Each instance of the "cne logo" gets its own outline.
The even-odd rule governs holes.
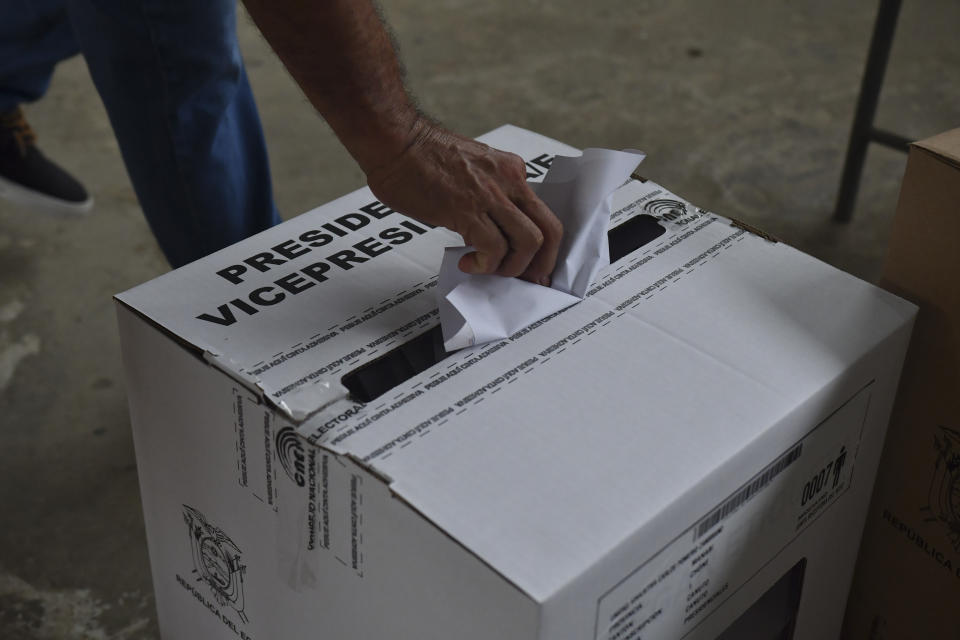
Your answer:
[[[671,222],[680,218],[687,214],[687,207],[686,203],[678,200],[666,199],[650,200],[642,206],[644,210],[665,221]]]
[[[292,427],[284,427],[277,432],[275,439],[275,449],[282,467],[290,479],[294,481],[298,487],[304,487],[306,482],[306,458],[302,441]]]
[[[934,436],[934,448],[937,453],[928,496],[928,505],[921,510],[930,513],[925,521],[941,523],[947,530],[949,539],[954,549],[960,553],[960,432],[941,425],[939,436]]]
[[[245,565],[241,564],[241,550],[220,528],[210,524],[202,513],[187,505],[183,505],[183,517],[188,529],[194,566],[193,573],[197,575],[198,581],[204,582],[210,589],[217,603],[221,606],[227,605],[234,609],[244,623],[249,621],[244,611],[245,605],[243,586],[243,577],[246,571]]]

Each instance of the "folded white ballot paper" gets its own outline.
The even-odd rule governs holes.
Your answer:
[[[556,157],[542,182],[532,187],[540,198],[557,216],[564,226],[564,234],[550,288],[518,279],[491,275],[470,275],[459,270],[459,258],[475,249],[471,247],[448,247],[445,251],[439,275],[437,291],[444,348],[450,351],[505,338],[535,322],[582,300],[598,271],[609,264],[607,229],[611,212],[610,205],[613,192],[622,185],[645,156],[642,152],[631,150],[619,151],[589,147],[578,157]]]

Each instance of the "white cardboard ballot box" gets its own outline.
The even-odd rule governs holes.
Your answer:
[[[838,633],[891,405],[915,312],[913,305],[780,243],[766,240],[647,181],[631,179],[614,194],[610,236],[612,265],[601,271],[585,300],[502,340],[446,355],[438,346],[436,279],[444,247],[461,243],[457,235],[410,220],[384,207],[365,188],[116,297],[160,628],[165,639],[510,640],[825,639]],[[555,155],[576,155],[576,149],[508,125],[481,138],[524,157],[532,180],[542,175]]]

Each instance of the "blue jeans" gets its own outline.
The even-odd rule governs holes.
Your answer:
[[[0,112],[43,96],[56,63],[81,51],[107,111],[140,204],[170,265],[178,267],[280,222],[274,205],[266,150],[261,125],[238,46],[235,0],[3,0],[0,10]]]

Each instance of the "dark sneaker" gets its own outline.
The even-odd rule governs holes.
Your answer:
[[[12,111],[0,113],[0,198],[22,205],[51,212],[81,214],[90,211],[93,201],[84,188],[77,180],[44,156],[36,146],[36,135],[24,118],[23,111],[19,107]]]

